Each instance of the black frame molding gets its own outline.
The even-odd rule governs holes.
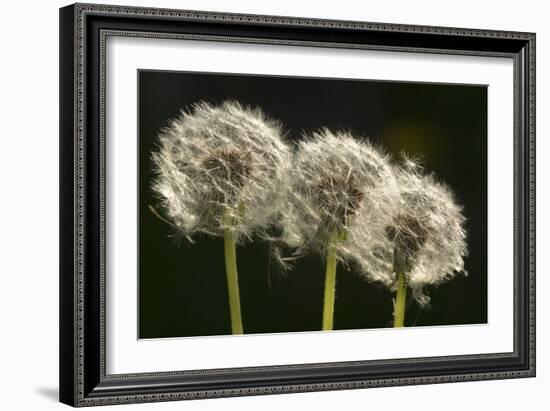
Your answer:
[[[535,377],[535,34],[527,33],[296,18],[84,4],[76,4],[60,8],[60,401],[73,406],[83,406],[312,391],[528,377]],[[105,371],[105,299],[104,274],[105,195],[104,150],[105,41],[108,36],[148,37],[253,43],[467,55],[512,58],[514,64],[514,352],[508,353],[296,365],[109,375]]]

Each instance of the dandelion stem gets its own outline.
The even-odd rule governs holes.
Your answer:
[[[394,327],[404,327],[406,300],[407,286],[405,276],[401,270],[398,274],[398,281],[395,301],[394,310]]]
[[[322,321],[322,330],[333,330],[333,324],[334,311],[335,297],[336,275],[337,264],[336,251],[337,233],[334,233],[331,237],[327,252],[326,261],[325,287],[324,292],[323,320]]]
[[[243,334],[243,328],[241,314],[240,298],[238,280],[238,276],[236,256],[236,246],[233,229],[230,226],[226,226],[224,233],[224,246],[225,262],[230,310],[231,324],[232,334]]]

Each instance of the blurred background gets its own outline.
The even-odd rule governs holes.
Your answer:
[[[158,131],[182,110],[201,100],[214,104],[233,98],[246,105],[261,107],[267,115],[283,122],[289,140],[300,140],[304,134],[324,126],[334,130],[344,129],[382,145],[388,152],[397,155],[402,151],[420,157],[427,172],[433,172],[453,189],[467,219],[469,257],[465,260],[468,276],[460,275],[445,284],[427,290],[431,298],[431,307],[421,309],[415,301],[409,301],[405,321],[407,326],[474,324],[487,323],[487,88],[481,85],[465,85],[329,79],[151,71],[139,72],[139,338],[154,338],[230,334],[230,324],[222,238],[197,237],[195,244],[174,242],[172,228],[154,215],[147,206],[157,204],[150,187],[153,176],[150,155],[156,148]],[[243,323],[246,334],[319,330],[321,326],[325,267],[322,257],[314,255],[301,259],[289,273],[282,273],[270,259],[268,245],[259,241],[238,247],[237,252]],[[361,329],[391,327],[392,322],[392,292],[378,285],[366,282],[354,273],[338,266],[334,329]]]

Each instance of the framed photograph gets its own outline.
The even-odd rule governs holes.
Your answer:
[[[68,405],[83,406],[526,377],[535,377],[535,34],[528,33],[81,4],[60,9],[60,251],[60,400]]]

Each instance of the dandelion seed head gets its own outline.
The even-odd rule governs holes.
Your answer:
[[[377,273],[366,273],[369,277],[384,283],[392,288],[396,286],[396,271],[404,272],[415,299],[422,305],[429,303],[429,297],[423,292],[427,285],[438,285],[464,271],[464,259],[467,255],[466,232],[464,226],[466,220],[450,188],[436,179],[433,175],[422,175],[416,167],[411,168],[406,164],[401,167],[396,167],[395,171],[400,195],[392,221],[385,229],[386,243],[380,243],[381,250],[378,257],[394,263],[394,270],[381,270]],[[390,248],[386,248],[389,242]]]
[[[227,227],[232,229],[238,240],[248,238],[254,233],[262,234],[271,225],[280,203],[277,194],[281,191],[290,163],[290,150],[282,140],[280,124],[266,117],[261,110],[249,108],[233,101],[226,101],[217,107],[202,101],[187,111],[183,111],[159,133],[159,147],[152,157],[156,176],[152,188],[159,199],[164,213],[183,235],[189,238],[198,233],[221,236]]]
[[[389,205],[392,204],[395,191],[395,180],[387,157],[383,152],[366,141],[360,141],[347,132],[333,132],[327,129],[321,129],[299,143],[295,152],[290,183],[286,192],[288,205],[282,210],[281,223],[284,234],[284,242],[291,247],[298,247],[301,252],[313,251],[324,254],[329,246],[335,247],[338,258],[344,263],[363,258],[356,243],[361,242],[368,246],[385,240],[384,229],[389,222],[391,214]]]

